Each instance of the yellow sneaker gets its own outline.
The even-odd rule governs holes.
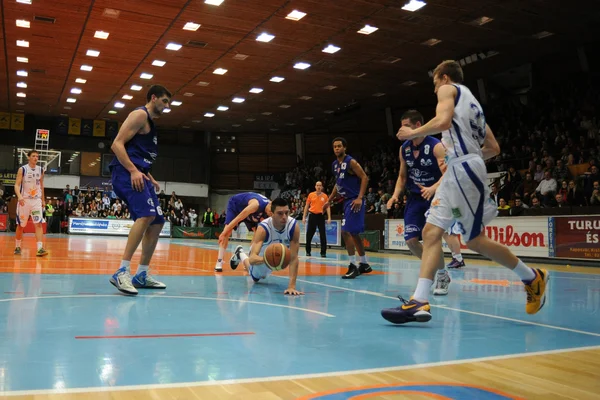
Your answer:
[[[549,279],[549,274],[547,270],[543,269],[533,269],[536,275],[536,276],[529,284],[525,284],[525,288],[527,295],[526,313],[530,314],[535,314],[544,306],[546,299],[546,291]]]

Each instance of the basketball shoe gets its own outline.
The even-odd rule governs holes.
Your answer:
[[[546,299],[546,291],[550,276],[547,270],[543,269],[532,269],[536,275],[534,279],[528,282],[524,281],[527,297],[526,312],[529,314],[534,314],[541,310],[545,303]]]
[[[241,261],[240,255],[243,253],[243,246],[239,245],[235,248],[233,255],[230,259],[230,266],[232,270],[235,270],[238,266]]]
[[[427,322],[432,319],[429,302],[421,302],[412,298],[408,302],[400,296],[397,297],[403,302],[402,306],[394,308],[384,309],[381,312],[382,317],[388,321],[397,324],[401,324],[409,322]]]

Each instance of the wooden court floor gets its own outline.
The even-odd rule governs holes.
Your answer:
[[[382,307],[397,306],[396,294],[409,296],[418,273],[418,264],[412,257],[377,253],[368,255],[376,273],[347,283],[338,278],[346,271],[344,253],[332,250],[326,260],[302,257],[298,285],[307,295],[289,299],[281,294],[288,282],[285,272],[271,278],[267,285],[250,284],[242,271],[225,271],[222,277],[212,273],[217,244],[193,240],[161,240],[153,264],[168,287],[166,292],[145,293],[134,299],[118,295],[108,283],[124,247],[124,239],[80,236],[47,238],[48,258],[35,258],[33,238],[25,238],[23,256],[13,257],[14,237],[0,234],[0,335],[0,398],[24,400],[169,399],[518,399],[600,399],[600,269],[563,265],[545,266],[552,271],[552,294],[545,309],[534,317],[525,316],[522,288],[505,270],[480,260],[468,260],[466,270],[454,272],[450,296],[433,300],[434,319],[429,324],[390,326],[377,315]],[[200,332],[198,336],[214,331],[224,335],[237,331],[251,333],[253,338],[163,338]],[[105,335],[100,340],[77,340],[83,335]],[[135,335],[148,335],[149,339],[137,339]],[[208,365],[200,369],[198,359]]]

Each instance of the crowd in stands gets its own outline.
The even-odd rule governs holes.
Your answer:
[[[576,82],[570,81],[532,91],[526,96],[509,96],[494,101],[492,106],[484,107],[487,119],[499,142],[502,150],[501,154],[487,162],[488,172],[500,172],[499,177],[491,186],[491,197],[496,203],[502,215],[522,215],[527,208],[573,207],[600,206],[600,175],[598,169],[600,158],[600,93],[599,86],[587,81]],[[386,204],[394,190],[399,168],[398,151],[400,144],[395,138],[386,138],[359,157],[349,151],[359,161],[369,178],[369,186],[366,195],[367,213],[384,213],[389,218],[402,218],[406,202],[406,195],[388,211]],[[334,183],[330,159],[297,166],[294,170],[286,174],[282,196],[290,201],[294,218],[301,218],[307,194],[314,190],[314,184],[318,179],[324,183],[326,193],[331,193]]]

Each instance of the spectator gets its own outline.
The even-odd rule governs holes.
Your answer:
[[[511,209],[510,208],[507,204],[505,199],[504,198],[500,198],[498,208],[498,210],[502,211],[507,210]]]
[[[577,186],[574,180],[569,181],[567,197],[567,204],[571,206],[575,206],[575,207],[588,205],[586,199],[583,193]]]
[[[209,206],[206,210],[206,211],[203,216],[202,222],[204,227],[214,226],[214,215]]]
[[[545,171],[545,178],[541,181],[535,191],[542,196],[542,204],[546,205],[553,197],[557,190],[557,183],[555,179],[551,175],[550,171]]]
[[[600,205],[600,182],[596,180],[593,184],[591,197],[590,198],[590,205],[592,205],[596,206]]]

